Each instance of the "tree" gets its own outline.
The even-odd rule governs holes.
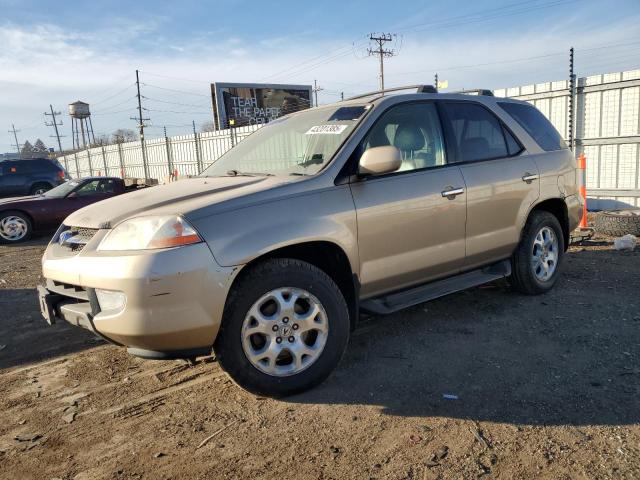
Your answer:
[[[215,127],[213,122],[205,122],[201,124],[200,131],[203,132],[211,132],[215,131]]]
[[[33,152],[36,153],[49,153],[48,149],[42,140],[38,138],[35,143],[33,147]]]
[[[34,151],[33,147],[29,141],[25,139],[21,152],[21,158],[26,159],[32,158],[33,156]]]
[[[133,130],[129,129],[119,129],[113,132],[112,137],[113,143],[121,143],[133,141],[136,141],[138,138],[137,134]]]

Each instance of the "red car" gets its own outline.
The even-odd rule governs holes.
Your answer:
[[[122,179],[114,177],[89,177],[78,180],[70,180],[40,195],[12,198],[0,199],[0,243],[16,243],[26,240],[35,232],[41,232],[55,230],[66,217],[73,212],[83,207],[107,198],[127,192],[130,188],[126,187]]]

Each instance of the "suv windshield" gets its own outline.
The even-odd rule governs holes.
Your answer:
[[[269,123],[255,132],[226,153],[200,175],[204,176],[249,175],[312,175],[320,171],[332,158],[345,139],[349,136],[368,107],[358,106],[317,108],[283,117]]]
[[[60,198],[64,197],[76,188],[80,184],[76,181],[68,181],[44,193],[43,196],[51,198]]]

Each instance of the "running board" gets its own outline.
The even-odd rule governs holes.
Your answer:
[[[363,300],[360,304],[360,308],[365,311],[376,314],[387,314],[444,296],[509,276],[511,272],[511,264],[509,260],[504,260],[480,269],[460,274],[389,295]]]

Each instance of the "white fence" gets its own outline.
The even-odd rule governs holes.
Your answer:
[[[64,166],[72,177],[76,178],[95,175],[102,175],[162,179],[171,174],[177,173],[179,177],[187,175],[196,175],[206,168],[233,146],[259,128],[259,126],[249,126],[218,131],[179,136],[155,138],[145,141],[146,165],[143,160],[142,141],[137,141],[97,147],[58,157],[58,161]]]
[[[640,70],[603,74],[578,79],[575,104],[575,124],[576,154],[584,153],[587,160],[587,192],[589,209],[609,209],[640,206]],[[493,93],[497,96],[511,97],[529,101],[545,114],[564,137],[568,138],[568,120],[569,88],[568,81],[557,81],[497,90]]]

